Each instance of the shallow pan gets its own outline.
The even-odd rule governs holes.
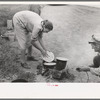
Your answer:
[[[56,65],[56,63],[52,63],[54,62],[50,63],[46,63],[42,64],[44,65],[44,69],[45,68],[53,69]]]

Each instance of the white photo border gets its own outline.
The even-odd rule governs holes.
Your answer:
[[[0,99],[69,99],[67,100],[72,99],[99,99],[100,97],[100,84],[98,83],[0,83]],[[48,2],[40,1],[36,2],[32,1],[26,2],[27,1],[23,2],[19,2],[15,1],[14,2],[10,1],[11,2],[7,1],[5,2],[1,1],[0,4],[50,4],[48,3],[53,4],[78,4],[82,5],[99,6],[100,4],[100,2],[98,1],[91,2],[87,1],[81,2],[83,1],[70,1],[72,2],[68,1],[60,2],[61,1],[55,2],[51,2],[53,1]]]

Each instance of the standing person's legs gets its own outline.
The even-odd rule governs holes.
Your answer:
[[[32,51],[31,37],[31,34],[30,32],[27,36],[27,46],[28,44],[27,49],[28,49],[27,56],[27,60],[30,61],[37,61],[37,59],[35,59],[32,55],[33,52]]]
[[[25,54],[26,50],[26,38],[27,40],[25,33],[17,27],[15,31],[16,37],[20,46],[21,52],[21,62],[24,63],[26,62]],[[18,28],[18,29],[17,30],[17,28]]]
[[[27,68],[29,68],[27,63],[26,62],[26,58],[25,53],[26,55],[26,51],[27,47],[26,49],[27,45],[26,47],[27,38],[25,33],[21,31],[19,32],[20,31],[16,31],[19,33],[16,33],[16,37],[21,48],[21,55],[20,60],[21,58],[21,63],[22,67]],[[19,28],[19,30],[20,30],[20,29]]]
[[[26,59],[25,54],[26,50],[24,49],[22,50],[21,48],[21,58],[20,56],[21,60],[21,63],[26,63]]]
[[[22,67],[27,68],[29,68],[26,62],[26,56],[25,58],[26,49],[27,45],[26,47],[27,39],[27,34],[28,34],[26,29],[22,28],[18,23],[16,19],[13,19],[14,27],[14,31],[16,36],[16,40],[17,39],[20,46],[21,51],[21,55],[20,60],[21,58],[21,63]]]
[[[31,57],[32,55],[32,46],[33,45],[29,46],[28,51],[28,57]]]

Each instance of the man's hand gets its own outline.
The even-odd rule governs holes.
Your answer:
[[[86,67],[82,68],[84,67],[79,67],[75,69],[79,72],[85,71],[84,72],[90,71],[90,68]]]
[[[46,53],[48,52],[44,50],[40,53],[42,53],[43,57],[48,57],[50,56]]]

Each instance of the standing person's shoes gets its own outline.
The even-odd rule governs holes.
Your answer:
[[[32,56],[28,56],[27,59],[27,61],[39,61],[37,59]]]
[[[27,63],[22,63],[21,61],[21,65],[23,68],[30,69],[30,68]]]

